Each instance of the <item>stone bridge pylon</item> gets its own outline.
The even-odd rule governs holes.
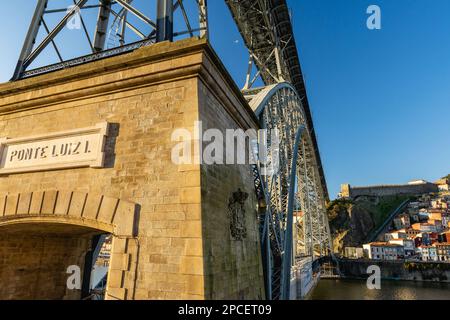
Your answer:
[[[70,265],[79,265],[82,271],[91,252],[94,235],[109,234],[113,235],[111,261],[106,288],[106,299],[233,299],[246,298],[261,299],[265,297],[257,212],[252,171],[248,165],[174,164],[171,158],[172,150],[180,141],[172,141],[172,132],[179,127],[191,130],[194,144],[194,123],[201,121],[205,129],[259,129],[256,117],[206,41],[197,38],[172,43],[166,42],[141,48],[133,52],[108,59],[0,85],[0,133],[1,141],[0,186],[0,222],[1,260],[7,265],[0,268],[0,297],[11,299],[65,299],[80,298],[83,292],[66,289],[67,269]],[[246,226],[246,235],[241,239],[233,238],[229,213],[230,200],[237,191],[247,194],[239,208],[243,213],[240,223]]]

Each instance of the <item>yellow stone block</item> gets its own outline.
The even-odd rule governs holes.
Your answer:
[[[204,262],[203,257],[182,257],[181,262],[180,268],[180,272],[183,274],[190,275],[204,275]]]
[[[181,237],[186,238],[201,238],[202,236],[202,225],[201,221],[187,221],[182,224],[181,231]]]
[[[18,207],[17,214],[21,215],[28,214],[29,212],[31,202],[31,198],[32,194],[30,193],[22,193],[20,196]],[[1,200],[0,202],[0,208],[1,206]]]
[[[196,204],[201,203],[201,188],[199,187],[190,187],[188,188],[181,188],[180,191],[180,203],[185,204]]]
[[[41,213],[44,214],[53,214],[55,209],[57,196],[58,196],[58,192],[56,191],[45,191],[44,193],[44,197],[42,205]]]

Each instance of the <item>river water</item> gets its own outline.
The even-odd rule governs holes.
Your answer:
[[[366,282],[361,280],[328,280],[322,279],[319,283],[311,295],[310,300],[450,300],[450,283],[413,282],[403,281],[381,281],[381,290],[369,290],[366,285]]]

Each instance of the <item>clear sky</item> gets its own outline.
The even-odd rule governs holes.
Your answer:
[[[322,157],[331,197],[336,195],[342,182],[356,185],[400,183],[419,178],[433,180],[450,173],[450,20],[448,16],[450,1],[446,0],[288,0],[292,12],[295,34],[305,78]],[[243,83],[247,64],[247,54],[223,0],[210,0],[211,42],[240,87]],[[3,42],[0,54],[0,81],[6,81],[11,77],[35,4],[34,0],[5,1],[0,12],[0,34]],[[372,4],[379,5],[382,11],[382,29],[370,31],[366,26],[366,8]],[[64,53],[75,52],[83,40],[80,36],[79,40],[64,43]],[[49,62],[55,53],[48,51]]]

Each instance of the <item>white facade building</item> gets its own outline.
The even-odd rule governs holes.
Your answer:
[[[405,255],[404,247],[400,245],[396,244],[392,244],[383,242],[373,242],[375,243],[364,244],[363,247],[365,254],[369,259],[378,260],[395,260],[404,259]]]

